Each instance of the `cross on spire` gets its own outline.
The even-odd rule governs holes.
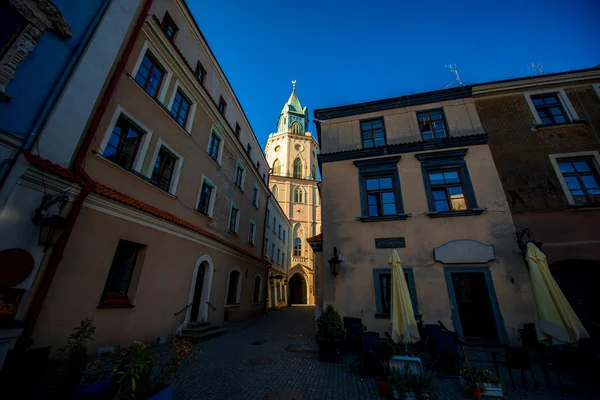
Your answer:
[[[296,89],[296,80],[292,80],[293,87],[293,91],[297,90]]]

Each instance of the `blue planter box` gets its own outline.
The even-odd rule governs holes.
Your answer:
[[[173,396],[173,385],[170,385],[164,389],[163,390],[148,398],[147,400],[172,400]]]
[[[96,382],[88,384],[80,384],[77,389],[77,395],[85,395],[102,392],[106,390],[110,387],[113,377],[111,376],[106,378],[105,378]]]

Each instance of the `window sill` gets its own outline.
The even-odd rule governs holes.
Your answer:
[[[196,209],[194,209],[194,212],[212,221],[212,217],[210,215],[206,214],[203,213]]]
[[[239,237],[237,232],[230,230],[228,230],[228,234],[230,234],[236,237]]]
[[[469,210],[459,211],[455,211],[433,212],[427,212],[425,213],[428,217],[433,218],[457,217],[466,216],[481,215],[487,208],[475,208]]]
[[[248,242],[248,245],[253,248],[255,247],[255,244],[252,242]]]
[[[214,161],[214,163],[217,167],[222,168],[221,164],[219,164],[218,160],[214,159],[208,152],[206,154],[213,163]]]
[[[240,303],[235,303],[237,304],[227,304],[223,307],[226,308],[236,308],[240,307]]]
[[[536,124],[533,126],[537,129],[542,129],[542,130],[550,128],[558,128],[563,127],[578,126],[590,123],[588,119],[577,119],[571,121],[559,124]]]
[[[382,222],[386,221],[405,220],[412,216],[412,214],[410,213],[404,213],[400,214],[391,215],[383,216],[362,216],[356,217],[356,221],[357,220],[361,222]]]
[[[259,209],[257,204],[253,204],[255,203],[251,204],[254,206],[257,211]]]
[[[243,187],[241,187],[236,184],[235,186],[237,190],[238,190],[243,194],[244,192],[242,188]]]

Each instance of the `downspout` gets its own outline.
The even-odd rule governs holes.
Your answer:
[[[267,224],[266,226],[267,220],[269,203],[269,199],[270,199],[272,195],[271,191],[269,187],[269,183],[271,174],[271,170],[270,169],[267,179],[267,183],[268,195],[265,204],[266,204],[265,215],[263,223],[263,231],[262,252],[261,254],[263,258],[265,254]],[[266,287],[264,299],[265,303],[265,313],[268,313],[269,306],[268,303],[269,289],[270,289],[269,285],[268,278],[270,267],[265,271],[265,282]]]
[[[144,7],[136,22],[134,29],[115,71],[105,92],[101,95],[102,99],[94,114],[92,121],[77,154],[73,167],[83,178],[86,183],[77,197],[67,220],[67,227],[57,243],[49,261],[40,284],[34,296],[25,320],[24,330],[20,339],[20,346],[26,346],[30,340],[33,330],[41,311],[57,269],[63,257],[64,251],[76,221],[86,198],[95,187],[96,183],[86,172],[83,165],[84,160],[99,125],[100,121],[106,110],[109,102],[115,92],[117,84],[131,55],[133,48],[145,21],[153,0],[146,0]]]
[[[63,69],[63,73],[59,76],[53,85],[53,88],[47,100],[39,113],[37,118],[30,129],[30,133],[25,139],[23,143],[14,156],[10,160],[8,166],[1,171],[0,180],[0,188],[2,187],[21,154],[25,151],[30,151],[41,133],[42,129],[46,123],[60,96],[64,90],[83,54],[91,38],[99,25],[101,19],[110,5],[111,0],[104,0],[95,14],[94,18],[86,31],[79,44]]]

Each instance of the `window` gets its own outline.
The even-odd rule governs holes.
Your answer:
[[[427,215],[431,217],[481,214],[484,210],[477,207],[477,204],[464,157],[468,149],[462,149],[438,152],[415,154],[420,161],[424,179],[424,183],[430,211]]]
[[[236,123],[235,128],[235,134],[237,138],[240,138],[241,128],[238,123]]]
[[[285,252],[282,252],[282,266],[286,267],[285,266],[286,264],[285,260],[286,262],[285,257]]]
[[[386,144],[385,137],[385,131],[383,118],[377,118],[360,122],[363,148],[367,148],[385,145]]]
[[[253,189],[253,193],[252,204],[256,207],[258,207],[258,200],[259,194],[258,189],[255,185]]]
[[[276,231],[277,221],[275,216],[274,215],[273,222],[273,227],[272,225],[273,233],[277,232]]]
[[[229,277],[226,301],[226,305],[232,305],[239,304],[240,295],[241,289],[241,273],[237,270],[233,270],[229,272]]]
[[[237,233],[238,219],[239,209],[236,205],[232,205],[231,209],[229,225],[229,231],[234,232],[232,233]]]
[[[531,96],[531,100],[541,121],[542,124],[559,124],[568,122],[569,120],[566,112],[560,101],[559,97],[557,93],[549,93],[545,94],[535,95]]]
[[[558,165],[559,170],[573,199],[573,202],[577,204],[594,203],[600,203],[600,178],[592,157],[580,157],[576,158],[565,158],[556,160]]]
[[[170,188],[176,163],[177,158],[174,156],[163,147],[161,147],[155,162],[151,180],[155,185],[163,190],[168,192]]]
[[[177,122],[181,126],[185,129],[191,103],[191,101],[179,90],[177,90],[171,109],[170,114]]]
[[[260,163],[257,159],[256,163],[256,167],[259,172],[260,169]]]
[[[377,269],[373,269],[374,277],[374,282],[376,298],[376,303],[378,316],[385,317],[389,317],[391,309],[392,283],[392,274],[390,268],[379,268]],[[418,313],[418,307],[415,284],[412,268],[403,267],[404,276],[408,286],[414,313]]]
[[[251,149],[252,149],[250,144],[248,144],[247,147],[247,152],[248,156],[251,156]]]
[[[301,238],[297,237],[294,240],[294,256],[301,256],[302,245],[302,241]]]
[[[121,116],[118,120],[114,127],[109,140],[102,155],[109,160],[117,164],[127,170],[131,170],[140,144],[143,133],[129,122],[127,119]]]
[[[316,166],[313,164],[311,168],[311,175],[310,179],[315,180],[316,180],[317,176],[316,171]]]
[[[236,180],[235,182],[237,187],[241,189],[243,188],[243,184],[244,168],[240,165],[238,163],[236,175]]]
[[[269,242],[268,238],[265,238],[265,245],[264,252],[265,258],[268,254],[268,248]]]
[[[177,33],[178,29],[176,25],[171,17],[168,12],[166,12],[163,18],[162,23],[162,28],[165,33],[170,40],[173,41]]]
[[[282,228],[281,224],[279,224],[278,229],[278,235],[280,239],[282,235]]]
[[[164,70],[160,67],[153,55],[148,51],[145,55],[143,60],[137,72],[135,80],[149,95],[156,99],[158,96],[158,92],[165,74]]]
[[[218,162],[219,152],[220,142],[221,144],[221,138],[214,132],[212,132],[211,137],[209,143],[208,153],[209,155],[213,160]]]
[[[294,191],[294,202],[299,203],[304,203],[305,201],[305,194],[304,190],[301,186],[297,186]]]
[[[250,223],[249,232],[249,236],[248,240],[249,244],[254,244],[255,230],[255,224],[252,220]]]
[[[273,185],[273,186],[271,190],[272,193],[276,200],[279,199],[278,188],[278,186],[277,185]]]
[[[404,214],[398,169],[397,165],[400,160],[399,156],[390,157],[368,160],[361,160],[353,162],[359,169],[359,186],[361,194],[361,216],[357,218],[363,222],[367,222],[379,220],[387,220],[406,219],[410,214]],[[315,202],[318,200],[318,192],[314,192]]]
[[[276,284],[276,290],[277,300],[280,300],[281,298],[281,288],[280,284]]]
[[[272,244],[271,251],[271,259],[273,259],[274,261],[275,257],[275,244]]]
[[[198,211],[204,215],[209,216],[210,212],[211,202],[214,189],[214,186],[208,182],[209,181],[204,180],[202,185],[199,203],[198,206]]]
[[[278,247],[277,252],[277,263],[280,263],[281,259],[280,257],[281,255],[280,249]]]
[[[281,175],[281,163],[279,159],[277,159],[274,161],[273,168],[273,174],[276,175]]]
[[[300,124],[296,121],[292,123],[291,130],[292,134],[299,135],[301,134],[301,129]]]
[[[115,304],[115,300],[120,299],[120,304],[128,304],[129,300],[128,295],[129,289],[137,259],[140,251],[145,246],[132,242],[124,240],[120,240],[114,255],[102,297],[104,304],[109,303]],[[107,299],[114,299],[108,302]]]
[[[282,239],[284,244],[286,241],[286,231],[284,228],[283,232],[283,236]]]
[[[447,137],[447,131],[445,117],[442,109],[428,111],[418,112],[417,116],[420,130],[424,140],[438,139]]]
[[[254,280],[253,299],[253,303],[258,303],[260,302],[261,282],[261,278],[260,276],[256,276]]]
[[[393,183],[393,175],[387,176],[373,177],[365,178],[365,182],[369,216],[375,216],[392,215],[397,214],[395,193],[395,189]]]
[[[202,84],[204,84],[206,76],[206,71],[199,61],[198,60],[197,65],[195,71],[195,75],[198,81]]]
[[[293,166],[293,177],[296,178],[302,178],[302,162],[300,158],[296,158],[294,161]]]
[[[263,181],[266,182],[266,174],[264,173],[263,172],[262,177]]]
[[[11,7],[3,2],[0,6],[0,25],[2,28],[0,31],[0,58],[3,58],[4,56],[13,45],[23,30],[27,25],[27,21],[17,12]]]
[[[270,226],[271,211],[269,208],[267,211],[267,218],[266,223],[267,221],[267,226]]]
[[[219,112],[223,115],[225,115],[227,104],[221,95],[219,102],[218,107]]]

